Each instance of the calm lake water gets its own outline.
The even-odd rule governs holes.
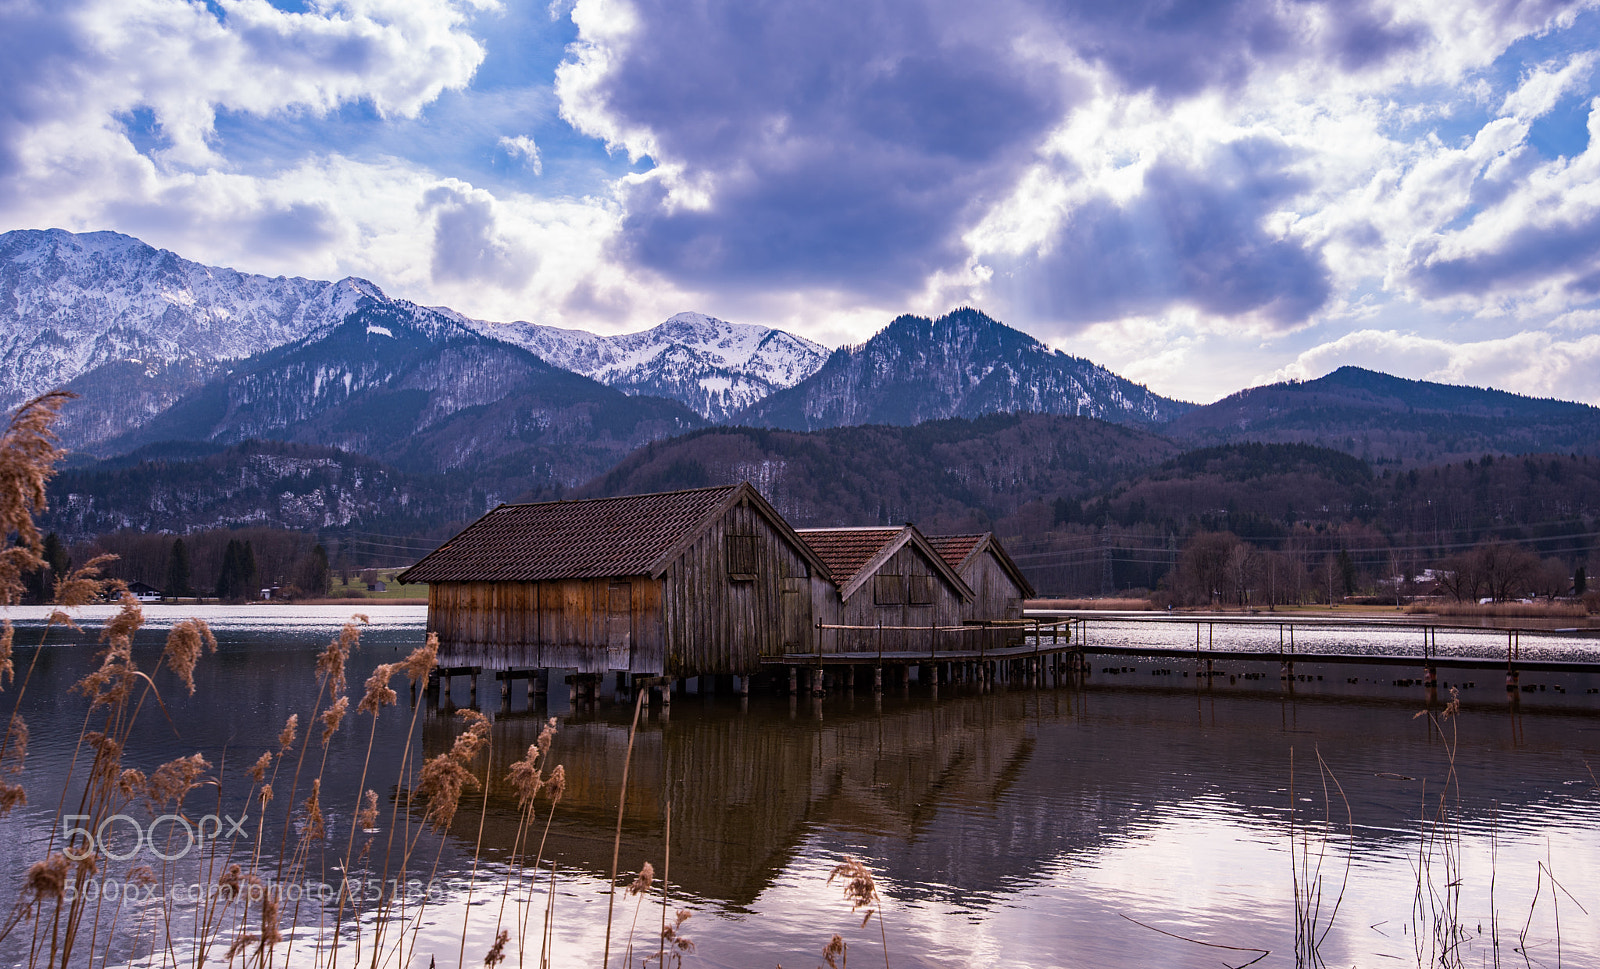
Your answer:
[[[1295,946],[1295,888],[1320,861],[1320,957],[1330,966],[1437,964],[1439,917],[1462,930],[1448,941],[1461,965],[1600,966],[1600,799],[1592,766],[1600,766],[1600,700],[1585,677],[1556,677],[1513,709],[1497,682],[1464,692],[1462,713],[1439,728],[1426,716],[1423,689],[1394,686],[1394,669],[1296,667],[1314,679],[1285,690],[1274,663],[1234,664],[1235,683],[1181,676],[1187,666],[1119,660],[1116,676],[1097,669],[1083,688],[919,689],[813,698],[684,696],[644,720],[634,741],[620,867],[666,866],[669,803],[671,902],[691,909],[689,966],[816,966],[832,933],[843,935],[857,967],[884,961],[878,921],[863,929],[828,872],[847,855],[863,860],[878,878],[890,966],[1193,966],[1316,964]],[[171,622],[194,613],[212,624],[223,648],[201,662],[191,698],[165,673],[156,676],[170,719],[145,709],[125,759],[142,770],[199,750],[220,770],[223,786],[190,796],[189,813],[249,813],[244,772],[294,712],[307,720],[317,693],[313,659],[351,609],[286,607],[149,609],[136,656],[149,669]],[[518,693],[508,710],[487,675],[478,694],[491,717],[494,783],[534,739],[546,715],[560,720],[552,757],[569,771],[568,795],[554,812],[546,856],[557,864],[554,966],[597,966],[606,920],[606,884],[632,704],[608,699],[573,710],[560,688],[536,711]],[[31,803],[0,823],[7,894],[44,851],[82,724],[85,704],[69,687],[94,666],[95,622],[35,649],[39,628],[18,611],[18,673],[39,659],[20,707],[33,732],[25,776]],[[518,810],[503,783],[486,800],[468,798],[443,840],[424,839],[417,854],[439,859],[435,895],[409,964],[455,966],[466,922],[466,961],[479,966],[494,934]],[[400,701],[376,721],[353,713],[329,745],[322,797],[334,838],[308,877],[334,881],[360,787],[378,789],[387,827],[413,714],[402,684]],[[421,643],[424,608],[375,606],[349,674],[353,704],[369,671]],[[412,754],[445,751],[460,729],[457,719],[422,702]],[[133,932],[114,943],[112,961],[163,964]],[[281,843],[287,779],[260,835],[272,849]],[[659,881],[633,937],[653,955]],[[637,900],[619,895],[615,936],[627,937]],[[27,962],[27,939],[0,944],[9,963]],[[1442,795],[1449,810],[1445,828],[1431,826]],[[290,961],[311,965],[315,954],[299,947]]]

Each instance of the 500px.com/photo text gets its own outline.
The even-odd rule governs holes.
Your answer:
[[[131,902],[164,901],[175,904],[195,904],[211,900],[238,900],[248,903],[258,903],[269,897],[280,903],[309,901],[327,904],[343,899],[346,903],[374,903],[403,898],[409,903],[418,901],[424,896],[441,897],[443,887],[432,880],[412,879],[347,878],[336,884],[321,881],[255,882],[233,885],[218,883],[186,883],[164,884],[145,878],[90,877],[81,884],[68,883],[62,892],[69,901],[81,895],[86,901]]]
[[[249,840],[250,836],[244,825],[248,818],[247,814],[235,819],[230,815],[204,815],[193,821],[175,814],[160,815],[144,826],[135,818],[121,813],[104,818],[93,830],[78,825],[93,819],[88,815],[65,815],[62,820],[63,853],[71,860],[78,862],[97,855],[116,861],[129,861],[144,851],[162,861],[179,861],[197,848],[202,850],[217,841]]]

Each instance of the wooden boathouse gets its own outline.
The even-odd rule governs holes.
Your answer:
[[[801,529],[798,534],[826,564],[833,577],[837,592],[819,604],[818,621],[824,625],[819,649],[831,652],[887,651],[891,652],[958,648],[947,627],[959,626],[975,592],[912,524],[899,527]]]
[[[813,649],[818,610],[834,597],[833,577],[824,561],[748,482],[730,486],[624,497],[498,506],[399,576],[400,581],[429,583],[428,631],[438,634],[440,669],[480,667],[499,670],[566,668],[590,676],[615,671],[641,676],[752,675],[760,670],[763,656]]]
[[[927,541],[970,587],[975,595],[964,606],[962,619],[969,622],[1022,621],[1024,601],[1036,597],[1037,592],[991,531],[985,533],[927,537]]]

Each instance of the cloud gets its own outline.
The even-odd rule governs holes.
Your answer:
[[[1323,305],[1330,295],[1329,271],[1318,254],[1297,239],[1265,228],[1265,217],[1287,198],[1305,187],[1301,179],[1284,171],[1290,159],[1281,144],[1258,140],[1230,144],[1201,166],[1189,167],[1167,159],[1149,166],[1138,189],[1126,200],[1099,193],[1063,212],[1058,228],[1039,251],[1016,258],[993,260],[992,292],[1017,312],[1033,318],[1086,322],[1157,313],[1183,304],[1217,316],[1256,315],[1278,325],[1300,323]]]
[[[580,36],[556,80],[565,120],[653,168],[619,183],[622,229],[612,256],[698,289],[850,292],[863,302],[939,304],[961,296],[998,299],[1022,324],[1051,326],[1187,307],[1270,327],[1297,326],[1330,307],[1341,289],[1376,263],[1409,244],[1360,211],[1374,206],[1359,195],[1391,167],[1425,164],[1428,151],[1411,152],[1391,132],[1402,111],[1395,92],[1455,97],[1453,85],[1486,66],[1516,38],[1570,18],[1563,4],[1483,4],[1463,12],[1417,3],[1278,3],[1265,0],[1134,0],[1118,4],[1008,0],[982,7],[929,0],[871,0],[822,12],[803,2],[750,7],[724,0],[683,8],[657,0],[581,0],[571,14]],[[1013,202],[1030,238],[995,241],[991,230]],[[1067,145],[1086,116],[1111,115],[1089,144]],[[1287,158],[1245,158],[1248,147],[1275,144]],[[1582,72],[1562,69],[1544,87],[1569,88]],[[1143,142],[1127,137],[1118,114],[1133,115]]]
[[[539,148],[532,138],[525,135],[519,135],[515,137],[502,136],[498,142],[498,146],[512,158],[519,159],[536,175],[542,174],[542,162]]]
[[[347,103],[365,102],[381,115],[412,117],[444,90],[466,85],[484,54],[480,45],[461,29],[465,15],[449,0],[350,0],[320,4],[303,13],[283,12],[263,0],[217,0],[214,7],[175,0],[69,0],[61,4],[8,3],[0,12],[7,41],[3,114],[25,122],[4,140],[43,164],[66,162],[77,153],[65,138],[89,136],[101,141],[118,134],[112,119],[137,109],[148,110],[167,145],[157,153],[162,164],[194,168],[220,163],[210,143],[218,109],[264,116],[291,110],[325,113]]]
[[[1561,308],[1558,304],[1595,297],[1594,272],[1600,261],[1600,138],[1600,102],[1598,98],[1590,107],[1588,148],[1577,157],[1543,161],[1525,146],[1529,120],[1506,119],[1501,128],[1510,134],[1499,150],[1467,173],[1471,180],[1469,196],[1459,202],[1464,218],[1459,226],[1445,226],[1414,239],[1402,268],[1408,283],[1424,298],[1482,297],[1500,294],[1542,310]],[[1548,92],[1539,105],[1547,111],[1556,101]]]
[[[624,0],[555,1],[507,13],[486,0],[320,0],[285,11],[263,0],[0,0],[0,216],[11,224],[122,229],[204,261],[301,275],[366,275],[397,294],[491,318],[521,317],[608,330],[646,325],[685,307],[786,326],[834,342],[856,341],[900,311],[939,312],[969,300],[1044,337],[1085,339],[1172,393],[1195,394],[1181,383],[1239,370],[1218,353],[1245,355],[1252,377],[1349,328],[1406,331],[1408,310],[1447,343],[1528,330],[1600,296],[1600,154],[1568,120],[1597,92],[1595,3],[1264,0],[861,0],[857,3]],[[1574,321],[1561,347],[1600,327]]]
[[[899,294],[918,285],[930,270],[961,258],[959,232],[979,215],[984,196],[1016,176],[1073,96],[1070,78],[985,22],[991,14],[966,5],[865,0],[820,11],[805,3],[752,8],[736,1],[693,5],[582,0],[572,14],[582,38],[575,57],[557,72],[563,114],[574,126],[658,167],[625,183],[620,196],[626,214],[617,255],[691,284],[735,287],[848,288],[864,294]]]
[[[1488,340],[1461,342],[1418,334],[1384,330],[1358,330],[1300,353],[1293,361],[1268,376],[1266,380],[1314,379],[1347,364],[1404,376],[1461,385],[1488,386],[1537,397],[1555,397],[1600,405],[1600,333],[1571,337],[1547,330],[1527,330]]]
[[[533,274],[537,261],[533,254],[515,247],[498,235],[494,201],[488,193],[475,192],[464,186],[443,185],[428,190],[423,197],[423,209],[436,217],[431,264],[435,281],[480,282],[516,289],[524,287]]]

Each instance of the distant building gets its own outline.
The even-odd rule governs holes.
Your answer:
[[[128,582],[127,590],[141,602],[155,602],[163,598],[163,592],[159,589],[142,582]]]

